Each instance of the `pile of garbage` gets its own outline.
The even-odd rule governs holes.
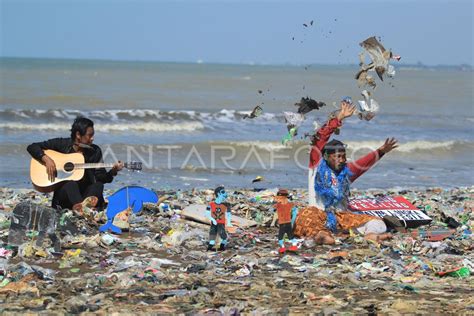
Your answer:
[[[38,243],[42,228],[34,227],[25,231],[18,246],[11,246],[11,212],[20,202],[31,202],[41,206],[49,206],[51,196],[28,190],[0,189],[0,235],[2,243],[0,251],[0,308],[2,313],[47,312],[71,313],[88,312],[111,312],[195,313],[209,315],[236,315],[240,313],[274,314],[279,313],[320,312],[327,314],[346,312],[355,313],[385,313],[474,312],[473,280],[474,262],[473,250],[474,200],[474,187],[452,189],[352,191],[354,196],[402,195],[433,219],[430,225],[409,230],[405,233],[394,232],[394,239],[378,244],[352,234],[337,235],[335,246],[316,245],[312,239],[299,240],[299,252],[282,255],[278,255],[277,228],[270,226],[273,218],[273,198],[277,190],[228,190],[233,214],[257,222],[257,227],[238,229],[230,235],[228,248],[224,251],[206,251],[210,226],[184,218],[181,213],[188,205],[209,203],[213,190],[158,191],[159,201],[156,205],[146,205],[140,213],[131,215],[129,231],[118,235],[98,232],[98,225],[66,210],[59,214],[55,223],[44,217],[41,226],[55,225],[55,233],[60,241],[60,249],[46,236]],[[306,204],[306,190],[291,190],[293,203]]]

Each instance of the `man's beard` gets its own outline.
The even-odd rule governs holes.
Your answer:
[[[346,164],[347,163],[342,163],[337,166],[338,167],[333,168],[333,172],[334,171],[338,174],[340,172],[345,168]]]

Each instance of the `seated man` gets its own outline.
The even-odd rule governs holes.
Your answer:
[[[350,184],[371,167],[384,155],[397,147],[397,142],[394,138],[386,140],[381,147],[354,162],[346,163],[346,146],[341,142],[335,139],[327,143],[332,133],[342,125],[342,120],[350,116],[356,111],[349,98],[341,101],[341,109],[335,118],[331,119],[317,131],[310,155],[309,186],[309,206],[301,210],[296,220],[295,227],[295,235],[302,237],[306,236],[315,238],[318,243],[331,244],[335,242],[331,233],[335,233],[339,229],[355,229],[369,239],[380,241],[390,236],[386,233],[386,226],[383,220],[371,216],[356,214],[348,211],[348,205],[350,193]]]
[[[54,192],[52,203],[52,207],[56,209],[66,208],[74,210],[82,215],[83,206],[97,207],[99,208],[103,207],[104,200],[103,196],[104,184],[112,182],[113,178],[123,167],[123,163],[117,161],[111,170],[107,172],[104,168],[86,169],[84,176],[80,181],[66,181],[58,184]],[[41,142],[31,144],[26,148],[33,158],[43,163],[46,167],[49,179],[54,182],[56,171],[56,166],[54,161],[45,154],[44,150],[49,149],[65,154],[70,153],[83,153],[86,163],[98,163],[102,162],[102,151],[98,146],[93,144],[94,134],[94,125],[91,120],[83,117],[77,117],[72,125],[70,138],[56,138]]]

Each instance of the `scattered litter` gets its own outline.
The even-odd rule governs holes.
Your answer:
[[[188,313],[205,314],[255,314],[304,313],[309,311],[317,313],[428,313],[434,310],[444,313],[462,313],[472,305],[470,286],[474,264],[472,257],[474,218],[472,211],[474,188],[413,190],[386,190],[352,191],[354,198],[369,208],[369,201],[386,202],[383,196],[402,197],[432,220],[416,228],[407,227],[407,233],[393,232],[393,238],[380,245],[369,242],[356,234],[340,233],[333,247],[317,245],[313,239],[297,239],[298,253],[288,252],[280,256],[276,247],[278,227],[272,226],[274,198],[279,188],[264,190],[229,190],[228,201],[232,208],[232,221],[237,230],[228,232],[228,248],[223,252],[206,250],[209,234],[209,222],[204,213],[214,190],[160,191],[160,203],[144,204],[139,214],[131,214],[129,231],[119,236],[98,232],[98,226],[66,211],[58,216],[58,235],[61,240],[62,252],[54,252],[51,240],[46,237],[39,247],[35,242],[38,236],[28,229],[20,246],[0,245],[0,296],[3,302],[2,311],[9,313],[54,312],[69,313],[90,312],[119,313],[128,310],[144,313],[184,314]],[[11,190],[3,189],[0,196],[12,211],[19,203],[30,200],[29,193],[15,194]],[[306,190],[289,190],[292,203],[298,204],[307,199]],[[2,226],[0,232],[6,243],[9,227]],[[49,205],[50,201],[46,199],[38,205]],[[167,205],[167,211],[160,210],[159,205]],[[377,297],[367,295],[368,291],[377,293]]]

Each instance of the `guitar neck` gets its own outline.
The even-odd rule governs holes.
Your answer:
[[[78,169],[82,169],[101,168],[112,168],[114,164],[112,163],[85,163],[81,164],[76,164],[75,163],[74,168]]]

